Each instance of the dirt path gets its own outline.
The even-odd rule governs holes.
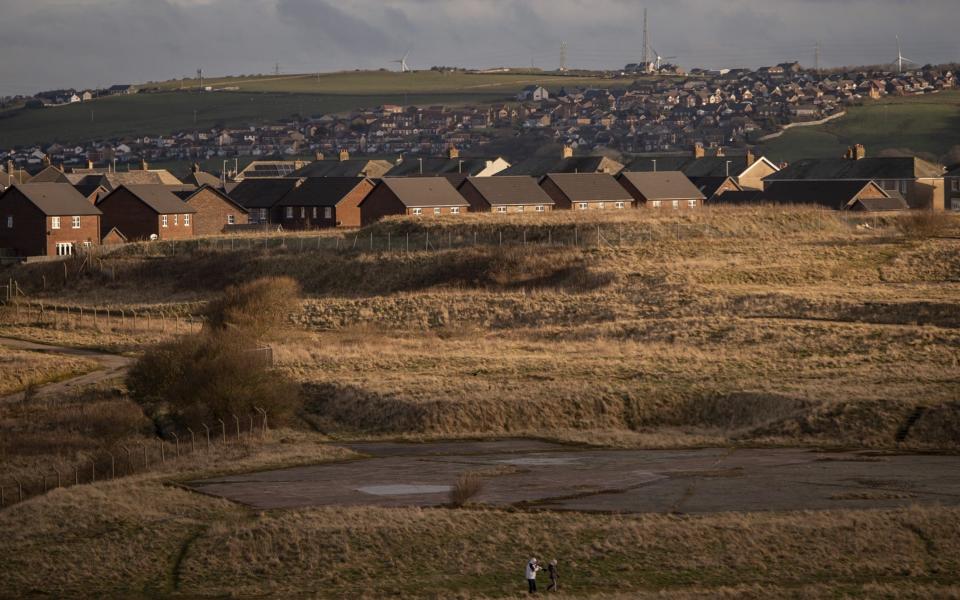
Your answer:
[[[17,339],[0,337],[0,346],[16,350],[75,356],[93,360],[99,365],[98,369],[82,375],[61,381],[40,386],[37,391],[37,397],[67,394],[77,389],[104,381],[121,375],[127,370],[133,359],[124,356],[91,350],[44,344]],[[19,401],[23,398],[23,391],[0,397],[0,403]]]

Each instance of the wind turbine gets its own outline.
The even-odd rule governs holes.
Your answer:
[[[407,50],[401,59],[392,61],[390,62],[400,64],[401,72],[406,72],[411,71],[406,61],[409,55],[410,51],[411,50]]]
[[[900,40],[899,35],[896,36],[897,46],[897,50],[898,54],[897,58],[896,63],[898,67],[898,72],[902,73],[904,63],[915,64],[913,65],[919,64],[914,61],[903,56],[902,53],[902,49]]]
[[[651,46],[650,48],[654,55],[656,60],[655,59],[656,68],[658,72],[661,67],[662,61],[667,60],[676,59],[678,56],[671,56],[665,57],[660,55],[656,50],[656,49]]]

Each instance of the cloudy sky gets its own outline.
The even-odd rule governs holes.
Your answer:
[[[793,59],[812,64],[814,43],[822,42],[822,65],[877,63],[895,59],[897,33],[903,38],[903,55],[920,62],[960,61],[957,0],[467,0],[3,0],[0,9],[0,94],[24,93],[59,87],[88,87],[183,77],[201,67],[208,76],[273,72],[276,62],[284,73],[387,67],[409,49],[412,68],[427,68],[435,64],[466,66],[531,65],[551,69],[558,67],[560,42],[567,43],[569,67],[617,67],[640,59],[643,5],[649,9],[653,47],[663,56],[676,56],[681,65],[714,67],[757,66]]]

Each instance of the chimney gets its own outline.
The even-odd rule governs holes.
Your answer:
[[[451,159],[458,159],[459,157],[459,151],[456,147],[452,146],[451,146],[448,151],[448,158]]]
[[[569,145],[564,145],[562,151],[562,159],[572,158],[574,153],[573,148]]]
[[[200,172],[200,167],[199,163],[194,162],[191,168],[191,173],[195,174]]]
[[[866,152],[865,147],[861,144],[856,144],[856,145],[848,147],[846,154],[844,156],[845,159],[852,160],[858,160],[862,159],[866,157]]]
[[[339,153],[339,160],[342,161],[346,161],[350,159],[349,152],[345,149],[341,149]]]
[[[44,167],[48,167],[52,165],[49,155],[44,155],[43,160],[42,158],[42,163]]]
[[[141,170],[144,171],[149,171],[148,167],[149,167],[148,163],[145,158],[141,160]]]
[[[705,150],[703,144],[698,142],[694,145],[693,152],[693,157],[698,159],[705,157]]]
[[[322,152],[318,151],[315,154],[315,160],[318,161],[322,161],[324,160],[324,156]]]
[[[756,157],[754,154],[753,149],[748,147],[746,151],[746,165],[749,166],[756,162]]]
[[[92,160],[88,159],[87,163],[87,167],[90,171],[91,170],[94,168],[94,163]]]
[[[725,150],[722,146],[717,148],[716,155],[718,157],[725,157]]]
[[[8,181],[8,185],[10,181],[11,181],[15,174],[15,164],[13,160],[8,160],[6,166],[7,175]]]

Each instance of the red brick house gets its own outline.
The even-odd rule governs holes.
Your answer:
[[[624,209],[633,207],[634,200],[612,175],[601,173],[552,173],[543,177],[538,184],[554,201],[556,209],[590,210],[607,209]]]
[[[197,236],[217,235],[225,232],[226,227],[232,225],[244,225],[249,223],[249,213],[247,209],[237,203],[224,193],[214,187],[204,184],[199,189],[191,191],[174,191],[173,194],[183,201],[186,205],[195,209],[193,228],[193,234]]]
[[[617,176],[617,180],[631,196],[635,200],[637,207],[678,209],[683,208],[696,208],[702,205],[705,198],[704,194],[680,171],[659,171],[655,172],[623,172]]]
[[[293,189],[283,196],[276,205],[276,212],[280,223],[284,229],[310,229],[334,227],[361,227],[361,215],[360,204],[375,187],[370,179],[353,177],[309,177],[299,179]]]
[[[194,237],[194,217],[196,209],[186,204],[171,191],[169,187],[161,185],[122,185],[100,200],[97,206],[103,213],[101,231],[105,234],[115,228],[130,241],[154,239],[180,239]]]
[[[71,255],[87,247],[99,244],[100,236],[101,212],[69,184],[48,183],[24,184],[15,184],[0,195],[0,247],[6,254],[16,256],[62,256]]]
[[[417,177],[383,178],[360,204],[361,224],[367,225],[389,215],[408,215],[420,217],[464,214],[468,210],[469,204],[457,191],[447,179],[442,177]]]
[[[553,209],[554,201],[537,183],[536,179],[526,176],[501,176],[497,177],[470,177],[463,181],[457,190],[470,203],[470,212],[492,212],[500,214],[522,212],[542,213]]]

